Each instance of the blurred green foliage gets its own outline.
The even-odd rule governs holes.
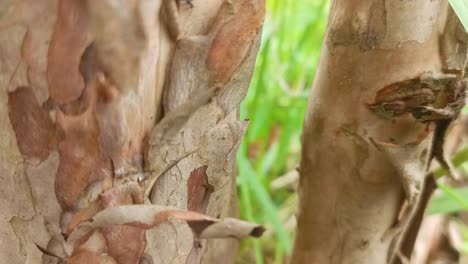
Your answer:
[[[328,1],[322,0],[267,0],[267,13],[263,30],[262,43],[250,89],[241,107],[241,118],[250,119],[250,124],[238,154],[238,183],[241,213],[242,218],[266,225],[269,231],[262,240],[248,240],[243,243],[240,263],[277,263],[283,263],[284,256],[290,254],[292,247],[292,231],[284,227],[285,217],[293,214],[295,209],[295,195],[286,190],[271,191],[270,184],[275,178],[297,167],[299,160],[301,130],[309,93],[318,61],[325,28],[328,9]]]

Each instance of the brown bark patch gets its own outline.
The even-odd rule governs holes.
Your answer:
[[[227,23],[222,26],[212,42],[207,61],[208,68],[214,73],[214,84],[222,84],[227,82],[246,56],[262,25],[264,16],[265,0],[242,0],[236,11],[236,16],[231,18]],[[226,16],[226,12],[232,8],[231,4],[225,2],[220,13],[223,18]]]
[[[142,257],[146,246],[145,230],[141,228],[132,226],[125,226],[121,225],[117,226],[113,226],[101,228],[108,242],[108,254],[118,261],[118,263],[127,264],[131,264],[138,263]]]
[[[76,100],[83,92],[85,85],[79,69],[82,55],[87,47],[88,41],[88,18],[85,1],[81,0],[60,0],[58,6],[57,19],[48,52],[47,78],[49,86],[49,96],[55,101],[59,103],[67,103]]]
[[[67,115],[58,110],[57,116],[57,124],[59,128],[60,136],[60,140],[58,146],[60,161],[55,183],[55,187],[57,198],[63,208],[73,208],[79,196],[87,187],[91,183],[103,178],[101,175],[99,168],[110,167],[101,160],[99,138],[100,132],[94,109],[93,107],[88,107],[83,113],[76,115]]]
[[[115,259],[108,255],[108,242],[105,237],[103,233],[98,231],[92,231],[84,235],[77,241],[74,248],[73,253],[68,259],[67,263],[74,263],[79,264],[83,263],[100,264],[106,263],[107,264],[117,264]]]
[[[21,154],[27,158],[36,158],[42,161],[46,159],[55,142],[54,125],[47,112],[43,110],[37,100],[31,87],[18,87],[16,90],[8,94],[8,98],[9,118],[16,136],[18,146]]]
[[[214,191],[214,187],[208,183],[208,177],[206,173],[208,166],[204,165],[192,171],[188,179],[187,188],[188,186],[187,199],[188,203],[187,204],[187,210],[203,213],[206,211],[211,193]]]

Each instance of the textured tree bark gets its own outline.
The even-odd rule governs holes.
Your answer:
[[[342,1],[334,0],[332,4],[320,62],[310,97],[308,112],[304,124],[302,159],[300,167],[298,230],[291,263],[404,263],[410,256],[425,205],[435,185],[432,175],[426,175],[426,168],[434,156],[445,166],[442,148],[445,129],[458,114],[464,98],[465,82],[463,72],[466,49],[466,38],[457,19],[445,1],[416,1],[378,0]]]
[[[246,92],[252,73],[258,48],[265,7],[263,0],[158,1],[70,0],[0,0],[0,114],[1,118],[0,151],[0,259],[13,263],[219,263],[234,263],[238,239],[248,236],[259,236],[264,231],[261,226],[230,218],[238,215],[234,165],[237,149],[248,122],[239,120],[238,107]],[[205,239],[224,238],[213,243]]]

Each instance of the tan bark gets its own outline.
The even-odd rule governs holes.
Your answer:
[[[24,0],[18,1],[0,0],[0,112],[1,118],[0,201],[0,259],[16,263],[120,263],[232,263],[236,254],[237,238],[262,235],[263,227],[230,218],[237,216],[236,191],[234,166],[237,149],[248,122],[239,120],[238,108],[249,84],[258,47],[265,6],[263,0],[158,1]],[[205,239],[228,238],[211,243]]]
[[[402,263],[409,258],[427,199],[435,187],[433,178],[426,175],[426,168],[434,156],[444,164],[442,147],[446,125],[457,116],[464,98],[465,83],[461,71],[465,57],[465,43],[463,31],[452,11],[447,14],[448,6],[447,1],[424,1],[372,0],[344,1],[334,0],[331,5],[329,20],[319,65],[309,101],[309,106],[304,125],[302,159],[300,167],[298,230],[291,263]],[[452,114],[445,116],[440,114],[446,110]]]

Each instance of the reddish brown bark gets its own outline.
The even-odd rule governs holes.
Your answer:
[[[5,236],[0,246],[0,259],[9,259],[11,263],[40,263],[42,258],[55,264],[61,259],[71,263],[163,263],[218,263],[220,259],[233,263],[238,240],[230,239],[208,244],[205,239],[258,236],[263,232],[263,227],[229,218],[236,215],[234,162],[236,151],[247,123],[238,119],[238,108],[249,84],[258,48],[264,13],[264,0],[210,1],[194,1],[193,6],[185,1],[168,0],[158,1],[21,0],[2,3],[0,14],[0,84],[2,88],[0,113],[4,118],[0,146],[3,151],[0,167],[1,192],[7,197],[0,202],[0,229]]]

